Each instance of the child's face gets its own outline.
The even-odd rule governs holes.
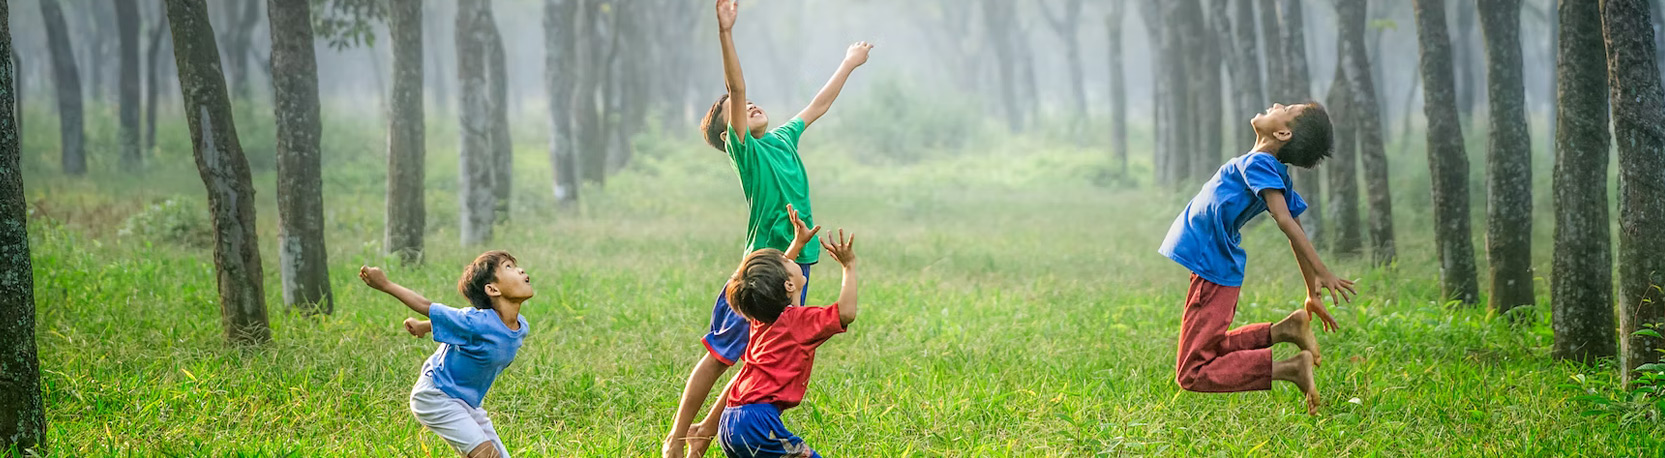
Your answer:
[[[747,111],[748,129],[754,138],[760,138],[767,130],[769,120],[763,109],[748,101],[746,107]]]
[[[512,261],[504,260],[496,270],[496,279],[487,286],[494,287],[503,298],[512,302],[518,303],[535,296],[530,281],[529,275]]]
[[[788,274],[788,291],[795,303],[801,296],[801,292],[807,283],[807,278],[803,273],[802,269],[794,260],[781,256],[782,266]]]
[[[1292,134],[1289,127],[1292,122],[1307,109],[1308,105],[1304,104],[1291,105],[1274,104],[1264,112],[1258,114],[1251,119],[1251,124],[1258,136],[1276,138],[1280,141],[1288,141]]]

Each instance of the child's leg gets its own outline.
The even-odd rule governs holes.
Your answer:
[[[431,378],[423,375],[413,388],[410,397],[410,409],[418,422],[444,439],[460,454],[464,456],[475,457],[480,446],[485,446],[493,452],[484,456],[496,455],[496,447],[491,444],[495,434],[488,435],[474,416],[473,408],[462,401],[442,392],[434,386]]]
[[[725,454],[731,458],[804,458],[820,456],[799,437],[784,427],[780,420],[780,412],[775,406],[768,404],[750,404],[725,409],[721,417],[718,435],[719,443]]]
[[[1305,393],[1309,415],[1316,415],[1320,400],[1313,374],[1315,359],[1311,352],[1303,350],[1293,357],[1274,363],[1273,369],[1274,379],[1292,382]]]
[[[725,288],[720,288],[713,307],[709,331],[701,340],[707,351],[691,370],[673,420],[673,424],[662,445],[662,453],[666,456],[682,456],[685,437],[709,394],[722,374],[737,361],[744,352],[749,336],[749,323],[730,308],[726,299]]]
[[[1269,389],[1272,380],[1271,339],[1270,325],[1265,324],[1248,325],[1236,330],[1227,331],[1234,317],[1239,288],[1218,285],[1193,275],[1183,318],[1177,358],[1176,381],[1185,390],[1208,392],[1231,392]]]
[[[471,413],[474,419],[488,440],[488,442],[475,449],[477,453],[481,447],[486,447],[496,452],[498,458],[510,458],[505,445],[495,430],[492,422],[483,408],[474,408]]]
[[[1316,337],[1310,325],[1311,318],[1306,310],[1296,310],[1283,320],[1271,326],[1271,334],[1273,343],[1293,343],[1303,350],[1312,352],[1314,366],[1319,366],[1321,362],[1321,355]]]

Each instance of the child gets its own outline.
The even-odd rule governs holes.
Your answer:
[[[1324,108],[1316,103],[1288,106],[1277,104],[1250,120],[1258,138],[1252,153],[1234,158],[1223,165],[1175,220],[1158,252],[1192,270],[1178,346],[1177,382],[1183,389],[1201,392],[1232,392],[1270,389],[1272,380],[1291,381],[1305,393],[1308,413],[1315,414],[1320,401],[1313,377],[1313,368],[1320,363],[1319,347],[1309,325],[1316,316],[1328,332],[1338,328],[1325,307],[1321,295],[1326,289],[1338,304],[1352,299],[1353,282],[1338,278],[1324,265],[1296,219],[1306,208],[1306,203],[1295,192],[1285,164],[1311,169],[1332,151],[1331,123]],[[1269,212],[1288,239],[1308,289],[1304,310],[1296,310],[1277,324],[1257,323],[1227,331],[1234,317],[1247,254],[1238,245],[1240,227],[1262,211]],[[1291,358],[1273,363],[1271,345],[1282,342],[1293,342],[1303,351]]]
[[[768,118],[764,111],[746,99],[746,87],[731,31],[737,15],[736,0],[717,0],[716,5],[726,84],[729,91],[713,104],[701,125],[705,140],[712,146],[727,153],[739,177],[749,208],[746,252],[767,248],[784,251],[791,242],[792,225],[780,209],[788,205],[795,207],[806,221],[813,222],[806,173],[798,152],[798,141],[802,132],[828,111],[853,70],[866,62],[871,45],[861,42],[851,45],[840,67],[807,107],[787,123],[768,131]],[[682,457],[684,440],[703,402],[720,376],[741,357],[747,347],[749,328],[745,320],[730,309],[724,293],[720,291],[713,307],[709,331],[702,340],[707,352],[693,368],[685,386],[672,427],[663,444],[662,453],[665,458]],[[807,277],[811,266],[818,261],[820,245],[812,242],[793,259],[801,273]],[[717,418],[712,415],[701,424],[708,430],[714,428]]]
[[[841,229],[836,244],[825,245],[824,249],[843,266],[843,282],[838,302],[826,307],[803,307],[801,295],[793,294],[807,283],[807,277],[799,273],[791,258],[774,249],[761,249],[748,255],[726,289],[732,309],[750,321],[749,344],[743,357],[744,365],[719,400],[719,405],[724,405],[717,434],[722,450],[731,458],[762,457],[820,457],[803,440],[785,428],[780,419],[781,412],[801,403],[807,388],[816,348],[834,335],[845,331],[858,314],[856,260],[853,248],[854,235],[847,238]]]
[[[417,293],[390,281],[378,267],[361,267],[359,276],[368,286],[397,298],[413,311],[429,317],[429,321],[405,320],[406,330],[419,337],[431,331],[439,347],[425,362],[409,399],[411,410],[417,421],[443,438],[458,452],[468,458],[508,458],[508,453],[481,404],[496,377],[513,361],[528,331],[527,321],[519,313],[522,303],[534,295],[529,277],[512,255],[502,251],[487,251],[466,267],[458,283],[458,290],[471,302],[472,308],[460,309],[434,303]]]

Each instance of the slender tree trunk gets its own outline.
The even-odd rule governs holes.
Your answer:
[[[1372,245],[1372,260],[1379,265],[1391,264],[1396,256],[1395,240],[1392,222],[1390,182],[1380,119],[1380,105],[1376,96],[1375,84],[1371,77],[1369,58],[1365,50],[1366,0],[1337,0],[1338,21],[1341,29],[1341,40],[1348,43],[1340,60],[1348,81],[1348,90],[1352,95],[1351,111],[1367,188],[1371,191],[1365,194],[1370,210],[1368,217],[1369,232]]]
[[[84,148],[82,89],[79,74],[67,29],[58,0],[40,0],[39,4],[44,23],[51,60],[57,95],[60,126],[61,167],[67,175],[83,175],[86,171],[87,165]]]
[[[1338,42],[1338,60],[1334,78],[1326,98],[1331,117],[1335,141],[1335,150],[1325,166],[1328,170],[1326,175],[1330,193],[1327,218],[1332,224],[1334,237],[1327,237],[1332,251],[1339,256],[1350,257],[1359,255],[1363,249],[1358,201],[1359,197],[1357,164],[1358,147],[1355,98],[1348,83],[1341,56],[1345,56],[1351,43],[1344,40]]]
[[[1251,125],[1242,118],[1258,112],[1267,105],[1263,89],[1260,66],[1261,60],[1257,45],[1256,20],[1252,0],[1226,0],[1227,4],[1221,14],[1232,16],[1228,19],[1223,17],[1222,21],[1230,26],[1231,38],[1230,42],[1234,48],[1231,58],[1233,65],[1232,79],[1235,105],[1232,118],[1227,119],[1227,124],[1236,124],[1235,134],[1238,138],[1232,144],[1239,142],[1254,142],[1255,134]]]
[[[1501,314],[1517,306],[1535,304],[1531,258],[1532,209],[1530,140],[1525,115],[1522,57],[1519,36],[1520,0],[1479,0],[1482,27],[1486,45],[1488,118],[1487,185],[1488,194],[1486,243],[1491,272],[1489,301],[1493,310]]]
[[[1008,128],[1012,133],[1021,132],[1024,128],[1024,105],[1017,99],[1021,96],[1018,91],[1018,78],[1013,65],[1007,65],[1017,58],[1011,48],[1010,43],[1012,13],[1010,3],[1000,0],[983,0],[982,7],[988,39],[997,61],[1004,64],[996,64],[1000,94]]]
[[[1607,168],[1610,150],[1608,92],[1605,56],[1589,51],[1603,48],[1600,7],[1596,2],[1564,1],[1558,7],[1560,35],[1557,70],[1558,122],[1554,174],[1555,238],[1552,274],[1552,299],[1555,358],[1588,362],[1616,355],[1609,207],[1607,192]]]
[[[233,98],[238,99],[247,99],[250,94],[250,72],[248,55],[252,46],[253,31],[259,20],[260,0],[230,0],[232,22],[230,29],[225,31],[225,65],[227,76],[230,82]]]
[[[1175,0],[1162,2],[1164,44],[1163,73],[1162,78],[1166,80],[1170,97],[1170,107],[1164,112],[1168,133],[1169,146],[1165,150],[1165,183],[1180,185],[1191,180],[1192,163],[1197,154],[1197,145],[1202,143],[1195,138],[1196,131],[1188,135],[1179,131],[1183,128],[1195,128],[1197,119],[1191,82],[1199,76],[1190,72],[1195,60],[1190,54],[1196,50],[1194,34],[1202,28],[1198,17],[1201,12],[1197,7],[1196,0]]]
[[[218,61],[218,52],[203,0],[166,0],[176,50],[175,55],[197,167],[206,187],[214,230],[214,253],[223,323],[229,340],[234,343],[258,343],[270,340],[265,304],[252,181],[248,164],[237,136],[229,99]]]
[[[322,194],[320,148],[321,126],[316,64],[309,0],[267,0],[272,44],[271,64],[275,109],[279,228],[279,252],[284,304],[307,314],[333,312],[333,295],[329,281],[327,255],[324,239],[324,218]]]
[[[1453,29],[1456,33],[1455,48],[1458,108],[1462,117],[1471,118],[1477,106],[1478,93],[1483,90],[1485,75],[1476,71],[1474,63],[1480,60],[1475,58],[1476,48],[1474,36],[1476,27],[1476,9],[1475,2],[1466,0],[1453,2],[1457,12],[1456,25]]]
[[[1195,182],[1206,180],[1215,173],[1222,162],[1224,128],[1223,123],[1223,107],[1225,99],[1223,77],[1224,68],[1220,43],[1222,28],[1216,22],[1224,18],[1216,11],[1205,10],[1200,0],[1194,7],[1197,28],[1190,38],[1192,46],[1192,67],[1200,87],[1191,94],[1196,117],[1198,143],[1193,151],[1196,156],[1192,161],[1188,177]]]
[[[1259,0],[1258,10],[1261,36],[1261,44],[1264,50],[1266,79],[1265,86],[1267,100],[1271,102],[1284,103],[1296,102],[1286,92],[1286,52],[1279,12],[1281,0]]]
[[[486,36],[487,81],[490,101],[491,186],[495,204],[494,211],[496,220],[507,220],[509,215],[513,164],[512,144],[508,122],[508,84],[504,43],[488,4],[487,15],[482,25]]]
[[[1038,2],[1038,6],[1063,45],[1072,99],[1070,103],[1072,119],[1070,128],[1072,132],[1078,134],[1084,131],[1087,117],[1086,94],[1083,68],[1080,50],[1079,27],[1083,0],[1063,0],[1064,4],[1062,11],[1054,14],[1046,1]]]
[[[389,31],[393,54],[393,81],[389,107],[388,176],[386,207],[385,249],[390,254],[396,254],[404,264],[420,263],[423,257],[426,220],[424,187],[425,173],[425,115],[423,99],[424,82],[423,63],[423,10],[421,4],[411,1],[389,2]]]
[[[577,203],[579,187],[575,138],[572,112],[576,71],[573,67],[574,51],[568,44],[576,42],[574,14],[579,0],[545,0],[543,22],[545,37],[545,81],[549,104],[551,126],[550,131],[549,152],[554,172],[553,192],[557,202],[564,207],[570,208]]]
[[[140,131],[140,118],[139,27],[139,14],[136,2],[129,0],[112,0],[116,12],[117,32],[119,36],[120,60],[119,103],[120,135],[119,144],[121,161],[124,168],[130,171],[137,171],[142,162]]]
[[[30,450],[44,442],[46,423],[40,383],[40,367],[35,339],[35,309],[31,261],[27,231],[27,211],[20,165],[20,132],[17,127],[17,113],[11,109],[16,105],[13,77],[16,73],[15,59],[0,59],[0,118],[0,258],[0,311],[0,339],[0,374],[0,450]],[[9,25],[9,5],[0,1],[0,56],[15,56]]]
[[[1478,304],[1478,288],[1470,225],[1469,184],[1469,164],[1464,145],[1452,58],[1452,47],[1445,18],[1445,0],[1417,0],[1415,7],[1424,93],[1424,112],[1427,119],[1427,151],[1430,170],[1436,249],[1440,263],[1443,298],[1469,305]]]
[[[604,117],[597,96],[602,85],[600,74],[606,58],[596,46],[575,46],[573,67],[578,73],[572,98],[573,132],[577,139],[578,170],[583,181],[602,184],[605,180],[606,139],[604,129]],[[603,35],[599,32],[601,19],[600,4],[593,0],[578,0],[579,4],[574,18],[576,42],[595,43],[604,42]]]
[[[1111,150],[1118,176],[1127,176],[1128,137],[1126,118],[1126,87],[1123,62],[1123,14],[1126,10],[1126,0],[1113,0],[1110,5],[1111,11],[1106,17],[1106,27],[1108,39],[1109,87],[1109,95],[1110,101],[1109,112],[1111,136]]]
[[[1665,255],[1665,189],[1665,108],[1665,90],[1661,86],[1661,73],[1655,57],[1654,40],[1648,21],[1649,14],[1645,0],[1604,0],[1603,5],[1603,33],[1606,45],[1615,142],[1617,147],[1619,167],[1619,249],[1618,253],[1621,354],[1624,380],[1628,383],[1634,380],[1634,369],[1642,364],[1660,361],[1665,342],[1661,338],[1636,335],[1636,331],[1665,324]]]
[[[1299,103],[1310,99],[1312,95],[1310,72],[1307,57],[1303,8],[1300,0],[1280,0],[1281,26],[1277,31],[1280,51],[1278,57],[1283,64],[1279,72],[1281,80],[1268,82],[1268,86],[1281,85],[1282,103]],[[1294,174],[1296,190],[1313,209],[1324,208],[1324,196],[1322,186],[1323,176],[1318,170],[1297,170]],[[1313,211],[1304,214],[1300,220],[1304,231],[1315,246],[1323,246],[1328,237],[1324,211]]]
[[[171,50],[172,42],[168,38],[168,22],[165,14],[160,14],[150,33],[146,68],[145,95],[144,133],[143,154],[152,154],[156,143],[156,109],[160,103],[159,96],[159,89],[163,78],[161,69],[165,63],[164,54],[164,48]]]
[[[1175,98],[1168,78],[1171,62],[1174,58],[1174,46],[1166,32],[1166,3],[1141,2],[1139,7],[1144,20],[1152,50],[1146,53],[1149,59],[1147,66],[1154,86],[1152,92],[1154,143],[1152,159],[1154,181],[1161,186],[1173,183],[1169,164],[1175,140],[1172,110],[1176,108]]]
[[[460,181],[460,223],[461,243],[467,247],[492,241],[495,207],[495,195],[491,183],[494,154],[491,144],[493,112],[487,75],[489,36],[484,27],[491,19],[488,0],[461,0],[458,5],[456,28],[456,52],[461,94],[460,131],[461,140],[459,177]]]

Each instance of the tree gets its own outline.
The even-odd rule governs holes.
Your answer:
[[[1279,9],[1281,13],[1282,23],[1277,29],[1279,44],[1279,59],[1284,64],[1277,74],[1281,76],[1278,81],[1269,81],[1267,86],[1278,85],[1283,87],[1278,91],[1282,96],[1282,103],[1298,103],[1311,98],[1311,79],[1307,60],[1303,6],[1298,0],[1281,0]],[[1299,194],[1304,197],[1310,208],[1323,208],[1322,177],[1317,170],[1296,170],[1295,175],[1295,186]],[[1323,243],[1326,236],[1324,211],[1314,211],[1303,214],[1301,221],[1303,230],[1315,245]]]
[[[120,155],[123,167],[129,170],[135,170],[142,162],[142,155],[140,145],[140,112],[139,15],[137,4],[130,0],[112,0],[116,11],[117,33],[119,40],[120,79],[119,83]]]
[[[1603,49],[1600,6],[1595,2],[1560,1],[1557,75],[1556,158],[1554,169],[1555,244],[1551,286],[1555,358],[1588,361],[1615,355],[1613,284],[1607,188],[1608,152],[1610,148],[1608,94],[1605,56],[1589,50]]]
[[[1164,134],[1167,146],[1162,149],[1161,167],[1163,171],[1160,182],[1166,184],[1180,184],[1187,180],[1194,167],[1191,163],[1197,155],[1201,142],[1192,135],[1181,133],[1181,128],[1195,128],[1197,117],[1191,81],[1198,77],[1190,72],[1196,61],[1191,55],[1198,47],[1194,44],[1196,31],[1203,29],[1200,19],[1201,12],[1195,0],[1161,1],[1162,37],[1160,47],[1162,74],[1159,78],[1164,79],[1169,99],[1164,102],[1163,120],[1167,130]]]
[[[1084,127],[1084,122],[1087,118],[1086,94],[1078,34],[1083,0],[1060,0],[1063,2],[1061,11],[1056,12],[1049,6],[1050,0],[1038,2],[1038,6],[1044,18],[1059,37],[1063,45],[1072,98],[1070,104],[1072,112],[1072,123],[1071,130],[1079,133]]]
[[[488,3],[485,17],[480,25],[485,36],[488,94],[490,106],[490,179],[493,196],[495,219],[504,220],[508,219],[511,193],[513,163],[512,144],[508,122],[508,89],[505,48],[494,17],[491,14]]]
[[[1284,43],[1278,10],[1280,0],[1261,0],[1258,9],[1262,44],[1264,48],[1266,78],[1265,82],[1267,99],[1273,102],[1293,102],[1286,93],[1284,70],[1286,66],[1278,64],[1286,61],[1285,56]]]
[[[21,156],[13,79],[16,69],[11,59],[0,59],[0,259],[0,310],[0,356],[0,413],[0,454],[9,454],[11,450],[29,450],[44,441],[46,423],[40,384],[40,367],[35,339],[35,309],[32,271],[27,232],[27,206],[24,196]],[[9,23],[9,5],[0,1],[0,56],[14,56]]]
[[[1393,230],[1389,175],[1380,118],[1380,107],[1370,69],[1369,57],[1366,51],[1365,31],[1367,15],[1366,0],[1337,0],[1338,21],[1341,29],[1341,41],[1349,43],[1340,59],[1352,97],[1350,106],[1354,123],[1354,133],[1359,141],[1359,150],[1366,186],[1371,191],[1365,194],[1370,210],[1368,221],[1373,261],[1379,265],[1391,264],[1396,256],[1395,239]]]
[[[1111,0],[1110,11],[1105,18],[1108,41],[1109,85],[1110,104],[1109,111],[1111,138],[1111,151],[1115,162],[1118,175],[1125,177],[1127,173],[1128,137],[1126,117],[1126,87],[1123,60],[1123,28],[1126,0]]]
[[[1424,95],[1424,111],[1427,122],[1427,152],[1432,185],[1431,194],[1434,216],[1436,249],[1439,260],[1443,298],[1467,304],[1478,304],[1477,274],[1474,260],[1470,222],[1471,218],[1468,192],[1469,164],[1464,147],[1452,57],[1452,49],[1445,16],[1444,0],[1416,0],[1414,13],[1417,24]]]
[[[545,37],[545,80],[551,120],[549,152],[554,172],[553,192],[557,202],[568,208],[577,203],[579,190],[574,118],[572,111],[577,70],[572,67],[575,46],[569,46],[576,41],[574,15],[579,0],[545,0],[543,22]]]
[[[1481,96],[1484,74],[1475,70],[1476,62],[1481,60],[1473,57],[1476,52],[1474,33],[1476,26],[1476,7],[1474,1],[1454,1],[1453,4],[1456,10],[1456,24],[1454,29],[1456,33],[1455,48],[1458,107],[1462,116],[1467,117],[1472,115]]]
[[[1015,15],[1010,2],[999,0],[983,0],[982,9],[988,40],[997,62],[1006,63],[1016,62],[1018,58],[1016,50],[1011,46],[1012,24]],[[1009,131],[1016,133],[1024,130],[1025,121],[1025,103],[1019,100],[1024,95],[1018,90],[1019,82],[1014,65],[1000,64],[996,66],[1001,101]]]
[[[1606,0],[1602,2],[1603,34],[1606,43],[1613,125],[1619,165],[1619,294],[1622,368],[1625,381],[1632,382],[1635,368],[1642,364],[1660,361],[1660,349],[1665,347],[1665,341],[1656,336],[1638,335],[1637,331],[1665,323],[1665,256],[1665,198],[1665,136],[1660,135],[1665,126],[1665,88],[1661,87],[1661,74],[1655,56],[1653,32],[1649,26],[1649,12],[1644,0]]]
[[[491,181],[494,155],[491,144],[493,107],[486,67],[489,37],[486,27],[491,20],[488,0],[461,0],[458,5],[455,40],[461,99],[460,126],[461,146],[459,159],[461,242],[465,247],[491,241],[496,203]]]
[[[1170,164],[1176,145],[1177,136],[1172,111],[1178,108],[1169,76],[1171,62],[1175,60],[1174,46],[1167,32],[1167,23],[1169,3],[1139,2],[1140,13],[1143,17],[1151,48],[1146,54],[1149,60],[1147,65],[1153,85],[1152,92],[1153,108],[1153,142],[1152,157],[1154,181],[1159,184],[1171,184],[1173,180],[1170,168]]]
[[[1487,188],[1488,193],[1486,243],[1491,273],[1489,300],[1492,309],[1502,314],[1517,306],[1534,304],[1531,246],[1532,209],[1530,140],[1526,123],[1521,45],[1519,40],[1520,0],[1480,0],[1479,9],[1486,48],[1488,117]]]
[[[389,107],[388,176],[386,203],[385,250],[400,257],[405,264],[421,262],[424,248],[424,233],[426,222],[424,187],[425,173],[425,138],[423,94],[423,80],[422,6],[420,2],[389,2],[389,32],[393,55],[393,81]]]
[[[164,9],[158,17],[149,34],[146,62],[145,99],[145,121],[142,154],[150,152],[155,147],[156,108],[159,104],[158,95],[158,89],[162,78],[160,70],[171,57],[164,57],[172,51],[172,41],[167,39],[169,26]]]
[[[237,99],[246,99],[251,88],[250,79],[249,56],[252,52],[254,31],[259,21],[259,0],[222,0],[225,7],[227,27],[222,31],[223,35],[218,39],[225,42],[224,51],[224,67],[230,86],[232,96]]]
[[[330,287],[324,233],[320,147],[321,130],[316,61],[313,44],[314,38],[309,0],[267,0],[272,46],[271,57],[275,123],[276,127],[277,191],[279,222],[279,252],[284,304],[306,313],[333,313],[333,295]]]
[[[40,0],[39,4],[46,32],[57,96],[60,125],[61,153],[61,167],[67,175],[83,175],[87,168],[84,148],[83,107],[80,77],[69,36],[58,0]]]
[[[1216,11],[1204,9],[1201,0],[1184,0],[1184,7],[1195,15],[1184,18],[1193,24],[1184,38],[1187,47],[1190,51],[1186,53],[1190,60],[1189,68],[1198,86],[1188,93],[1194,116],[1193,121],[1196,143],[1190,151],[1197,156],[1190,161],[1191,168],[1183,177],[1192,182],[1199,182],[1212,176],[1220,165],[1223,151],[1223,116],[1224,94],[1222,54],[1220,44],[1223,29],[1218,23],[1225,18]]]
[[[204,0],[166,0],[181,90],[197,168],[206,186],[214,234],[214,257],[223,324],[229,340],[234,343],[258,343],[270,340],[265,304],[252,181],[247,160],[238,139],[225,81],[219,69],[218,52]]]
[[[1229,25],[1230,33],[1229,41],[1234,47],[1229,59],[1235,104],[1233,112],[1239,114],[1256,113],[1266,106],[1266,97],[1263,92],[1260,66],[1261,62],[1256,32],[1256,18],[1251,0],[1220,0],[1221,23]],[[1232,119],[1227,122],[1237,123],[1236,129],[1239,142],[1254,142],[1253,126],[1239,119]]]
[[[1345,59],[1353,42],[1341,39],[1337,44],[1338,58],[1333,80],[1325,99],[1331,116],[1336,149],[1324,165],[1330,193],[1327,218],[1333,229],[1332,237],[1328,238],[1331,250],[1339,256],[1347,257],[1356,256],[1362,252],[1363,246],[1360,224],[1357,162],[1358,148],[1356,111],[1353,106],[1355,98],[1346,78]]]

